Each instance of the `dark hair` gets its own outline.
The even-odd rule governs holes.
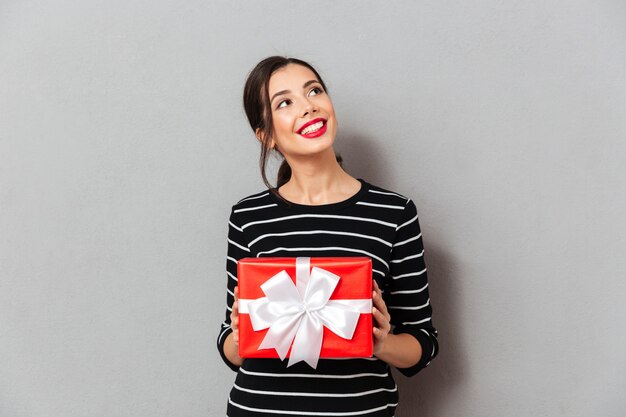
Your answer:
[[[260,129],[261,152],[259,162],[262,179],[266,186],[277,195],[276,190],[291,178],[291,168],[279,149],[274,149],[284,158],[278,171],[276,188],[272,187],[267,178],[266,168],[271,149],[269,145],[274,132],[273,128],[271,106],[269,99],[269,80],[274,72],[290,64],[295,64],[303,66],[311,70],[327,93],[327,88],[317,71],[308,63],[299,59],[279,56],[270,56],[259,62],[249,74],[244,87],[243,102],[247,118],[253,131]],[[341,166],[342,158],[337,153],[336,158]]]

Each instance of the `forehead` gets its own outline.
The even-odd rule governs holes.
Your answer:
[[[288,64],[288,65],[274,72],[270,78],[268,88],[270,97],[276,92],[284,90],[293,90],[301,89],[304,83],[310,80],[317,80],[317,78],[313,72],[308,68],[297,64]]]

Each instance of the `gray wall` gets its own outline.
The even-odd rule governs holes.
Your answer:
[[[296,55],[315,64],[327,81],[340,125],[337,144],[351,174],[412,197],[418,206],[427,252],[432,301],[442,349],[432,366],[412,379],[398,377],[402,396],[398,416],[622,416],[626,405],[625,317],[626,275],[626,5],[623,1],[330,2],[84,1],[13,1],[0,4],[0,417],[222,416],[234,375],[219,359],[214,342],[225,304],[225,263],[227,220],[231,203],[263,188],[257,169],[258,148],[242,112],[241,93],[245,75],[259,59],[272,54]]]

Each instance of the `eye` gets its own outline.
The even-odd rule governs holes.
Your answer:
[[[315,92],[316,93],[312,95],[316,95],[323,93],[323,91],[321,87],[316,87],[318,86],[314,87],[310,90],[310,96],[311,94],[311,93]]]
[[[276,108],[278,109],[286,106],[283,106],[283,104],[287,104],[291,103],[291,101],[290,99],[287,99],[280,101],[277,106]]]

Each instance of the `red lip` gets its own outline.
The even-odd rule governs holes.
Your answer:
[[[298,134],[301,134],[302,130],[306,128],[308,126],[317,123],[321,121],[326,122],[326,119],[322,118],[315,118],[301,126],[297,131]]]

